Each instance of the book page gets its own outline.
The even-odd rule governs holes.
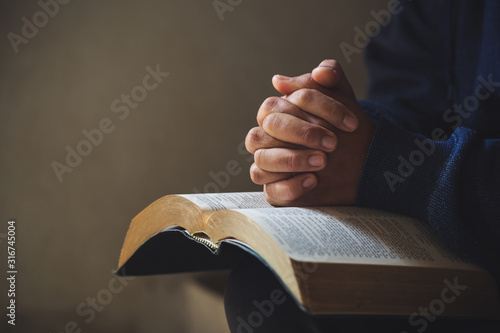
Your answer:
[[[266,201],[264,192],[234,192],[230,193],[215,193],[195,194],[179,195],[191,201],[200,207],[207,216],[216,211],[226,209],[237,209],[260,208],[272,208],[272,206]]]
[[[369,264],[435,266],[451,268],[469,266],[449,250],[440,244],[437,238],[433,233],[423,222],[393,214],[374,210],[355,207],[326,207],[322,208],[289,208],[267,209],[237,210],[252,219],[278,243],[289,257],[301,261],[324,262],[363,263]]]

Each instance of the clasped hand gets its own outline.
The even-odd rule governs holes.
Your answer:
[[[374,130],[373,122],[358,105],[355,95],[338,62],[334,60],[325,60],[309,74],[291,78],[278,75],[273,77],[273,87],[284,96],[267,98],[259,108],[257,116],[258,127],[252,128],[247,135],[245,142],[247,150],[254,155],[254,162],[249,171],[253,182],[262,185],[268,201],[273,205],[286,206],[354,205],[357,187]]]

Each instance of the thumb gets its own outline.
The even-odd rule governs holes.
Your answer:
[[[321,65],[312,70],[312,78],[319,84],[325,87],[330,88],[334,88],[339,82],[340,81],[339,76],[336,70],[335,70],[331,67],[325,66],[321,66]]]
[[[272,78],[272,82],[275,89],[282,94],[286,96],[300,89],[316,89],[326,94],[329,90],[322,86],[313,79],[310,73],[299,76],[295,77],[289,77],[281,75],[276,75]]]
[[[343,70],[337,60],[329,59],[321,62],[319,66],[314,69],[311,74],[312,79],[320,85],[326,88],[335,88],[341,92],[347,94],[354,96],[354,93],[351,86],[346,77]]]

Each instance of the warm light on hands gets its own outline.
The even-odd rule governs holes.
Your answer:
[[[333,60],[325,60],[309,74],[291,78],[278,75],[273,77],[273,85],[284,97],[271,97],[265,100],[259,109],[257,119],[259,126],[250,130],[246,139],[246,149],[254,155],[255,161],[250,170],[251,178],[255,183],[264,185],[264,190],[270,203],[281,206],[338,205],[354,205],[356,189],[374,129],[374,124],[358,105],[353,91],[337,61]]]

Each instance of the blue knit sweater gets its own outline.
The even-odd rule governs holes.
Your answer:
[[[366,50],[366,59],[371,78],[368,99],[359,103],[378,123],[359,184],[356,205],[385,209],[421,219],[429,223],[443,241],[466,258],[491,270],[500,282],[500,0],[478,0],[446,1],[424,0],[415,1],[401,0],[402,12],[392,16],[391,23],[372,39]]]

